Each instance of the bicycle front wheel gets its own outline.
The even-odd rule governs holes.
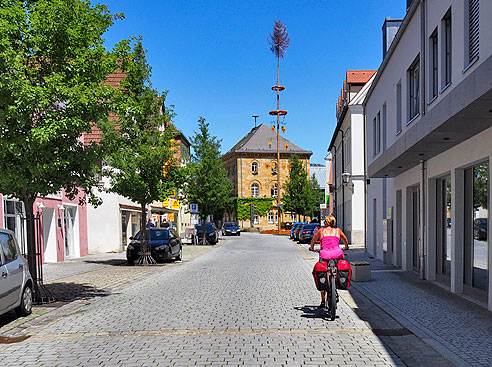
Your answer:
[[[332,275],[330,275],[330,292],[329,299],[330,311],[330,315],[331,321],[334,321],[336,316],[337,301],[336,298],[336,288],[335,277]]]

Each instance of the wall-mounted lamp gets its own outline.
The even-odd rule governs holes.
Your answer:
[[[353,186],[354,186],[352,182],[351,175],[352,177],[351,173],[345,172],[343,173],[342,174],[342,181],[343,185],[350,189],[353,193]]]

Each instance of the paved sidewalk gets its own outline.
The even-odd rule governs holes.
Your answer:
[[[351,305],[357,313],[380,337],[408,365],[430,365],[424,362],[435,351],[456,365],[465,366],[492,366],[492,316],[491,312],[428,281],[421,281],[416,273],[402,271],[393,267],[385,265],[382,261],[371,258],[362,250],[362,249],[347,252],[349,261],[367,261],[371,263],[371,282],[352,282],[350,294],[354,301]],[[400,330],[402,335],[386,335],[385,330]],[[416,348],[423,351],[420,355],[410,356],[411,350]],[[439,358],[435,358],[432,366],[438,365]],[[308,246],[303,246],[306,251]]]
[[[43,269],[44,283],[57,302],[34,307],[32,314],[26,317],[17,317],[13,311],[0,316],[0,337],[16,337],[28,334],[33,334],[66,312],[71,312],[97,298],[106,297],[122,288],[129,286],[162,271],[190,261],[220,246],[226,242],[221,240],[217,246],[199,246],[183,245],[183,261],[174,262],[170,261],[147,267],[137,266],[126,266],[126,253],[107,253],[90,255],[61,262],[44,264]],[[61,311],[53,309],[63,308]]]

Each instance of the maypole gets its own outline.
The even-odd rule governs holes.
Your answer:
[[[286,28],[281,21],[275,21],[273,33],[270,36],[269,42],[271,46],[270,48],[277,58],[277,81],[276,85],[272,87],[272,90],[276,91],[277,97],[277,109],[269,112],[270,115],[276,115],[277,117],[276,131],[277,135],[276,137],[277,141],[277,185],[277,214],[278,230],[280,233],[281,225],[280,195],[281,182],[280,177],[280,116],[285,116],[288,112],[285,110],[280,110],[280,100],[279,102],[280,91],[284,91],[285,87],[280,85],[279,80],[279,65],[280,57],[284,57],[285,52],[289,45],[290,40],[287,33]]]

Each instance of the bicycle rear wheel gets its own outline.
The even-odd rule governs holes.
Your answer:
[[[330,289],[329,300],[328,300],[330,307],[330,315],[331,321],[334,321],[336,316],[337,301],[336,298],[336,290],[335,277],[332,275],[330,275]]]

